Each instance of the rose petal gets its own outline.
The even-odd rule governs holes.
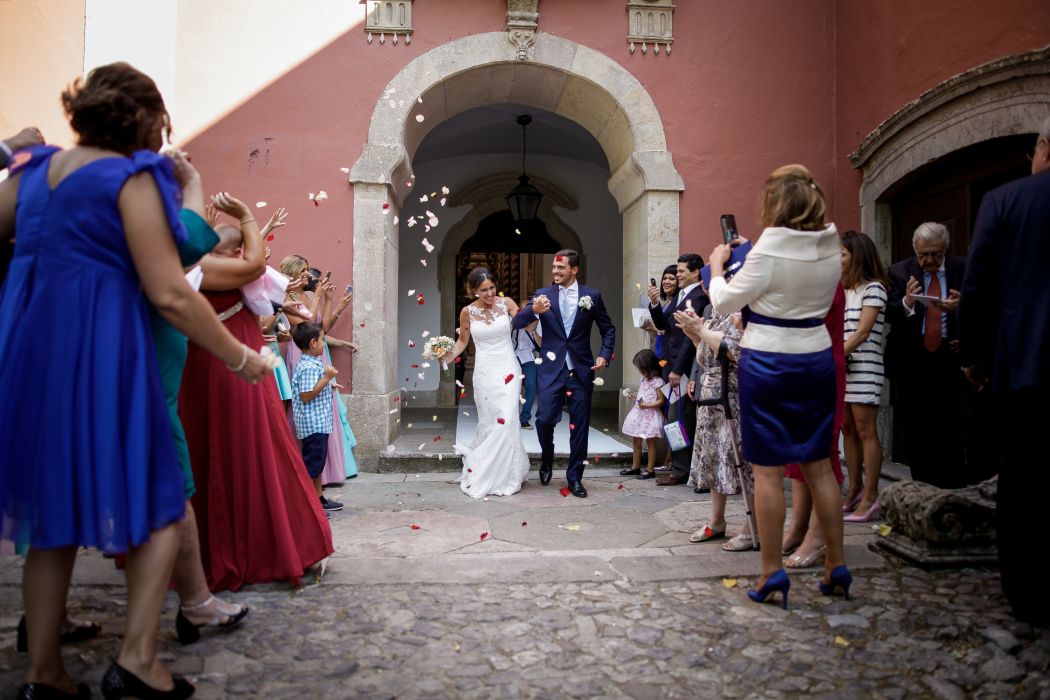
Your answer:
[[[504,425],[506,422],[504,418],[500,417],[501,418],[497,418],[497,423],[501,425]]]
[[[435,437],[433,441],[436,442],[441,440],[443,436],[439,435]]]
[[[521,526],[523,527],[527,526],[527,521],[522,521]]]
[[[575,424],[574,423],[570,423],[569,425],[569,429],[572,430],[576,429],[575,428]]]
[[[557,355],[552,351],[548,351],[547,354],[547,358],[552,361],[554,361],[557,359]]]
[[[659,360],[658,364],[661,367],[667,366],[668,362],[667,360]]]
[[[399,217],[395,215],[393,218],[393,223],[395,226],[399,224]]]
[[[604,384],[604,379],[600,377],[596,377],[593,381],[594,385],[599,386],[605,385]]]
[[[621,490],[625,488],[623,483],[620,483],[617,488]]]
[[[570,390],[566,390],[565,394],[567,397],[571,397],[573,394],[574,393]]]
[[[489,532],[485,531],[487,532],[482,532],[480,536],[480,540],[483,541],[488,538]]]
[[[350,168],[344,167],[343,167],[339,170],[343,173],[349,175],[350,173]]]
[[[424,121],[424,115],[420,114],[415,116],[416,121],[420,123]]]
[[[263,208],[269,205],[266,201],[259,201],[254,205],[258,208]]]
[[[563,497],[567,497],[571,492],[567,487],[561,487],[560,492]]]

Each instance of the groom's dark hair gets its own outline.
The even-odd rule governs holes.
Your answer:
[[[572,249],[561,249],[555,255],[555,259],[562,257],[566,258],[569,268],[579,267],[579,256],[578,252]]]
[[[678,258],[677,262],[681,263],[685,263],[690,271],[695,271],[703,267],[704,263],[703,259],[700,255],[693,253],[685,253]]]

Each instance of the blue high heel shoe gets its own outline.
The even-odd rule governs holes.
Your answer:
[[[782,608],[786,610],[788,603],[788,594],[790,586],[790,580],[784,569],[779,569],[771,575],[760,589],[752,589],[747,591],[749,598],[756,603],[762,603],[766,601],[773,592],[780,591],[782,594]]]
[[[822,594],[828,596],[834,595],[837,588],[841,587],[843,591],[845,600],[849,601],[849,589],[854,579],[845,565],[839,565],[832,570],[829,583],[819,582],[819,589]]]

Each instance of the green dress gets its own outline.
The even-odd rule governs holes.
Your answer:
[[[151,306],[150,317],[158,367],[160,371],[178,461],[184,476],[185,496],[188,500],[196,491],[184,429],[178,415],[178,396],[187,355],[187,337],[164,320]],[[215,247],[219,240],[217,235],[207,222],[193,211],[181,209],[180,218],[189,234],[185,242],[177,244],[181,262],[184,267],[192,266]]]

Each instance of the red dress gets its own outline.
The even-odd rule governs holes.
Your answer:
[[[274,381],[262,381],[254,386],[234,375],[221,361],[190,342],[178,409],[185,429],[197,490],[192,500],[198,524],[202,559],[210,590],[238,589],[245,584],[286,580],[297,586],[305,569],[333,552],[331,529],[308,476]],[[250,348],[257,349],[264,345],[257,318],[245,307],[224,322],[228,330]],[[240,301],[239,290],[204,293],[218,313],[228,310]]]
[[[842,484],[844,480],[839,453],[839,438],[845,419],[846,364],[843,337],[844,333],[846,297],[843,285],[840,283],[836,288],[832,304],[824,322],[831,337],[836,374],[836,402],[830,458],[832,469],[838,483]],[[788,464],[786,468],[786,477],[805,482],[800,465],[796,464]]]

